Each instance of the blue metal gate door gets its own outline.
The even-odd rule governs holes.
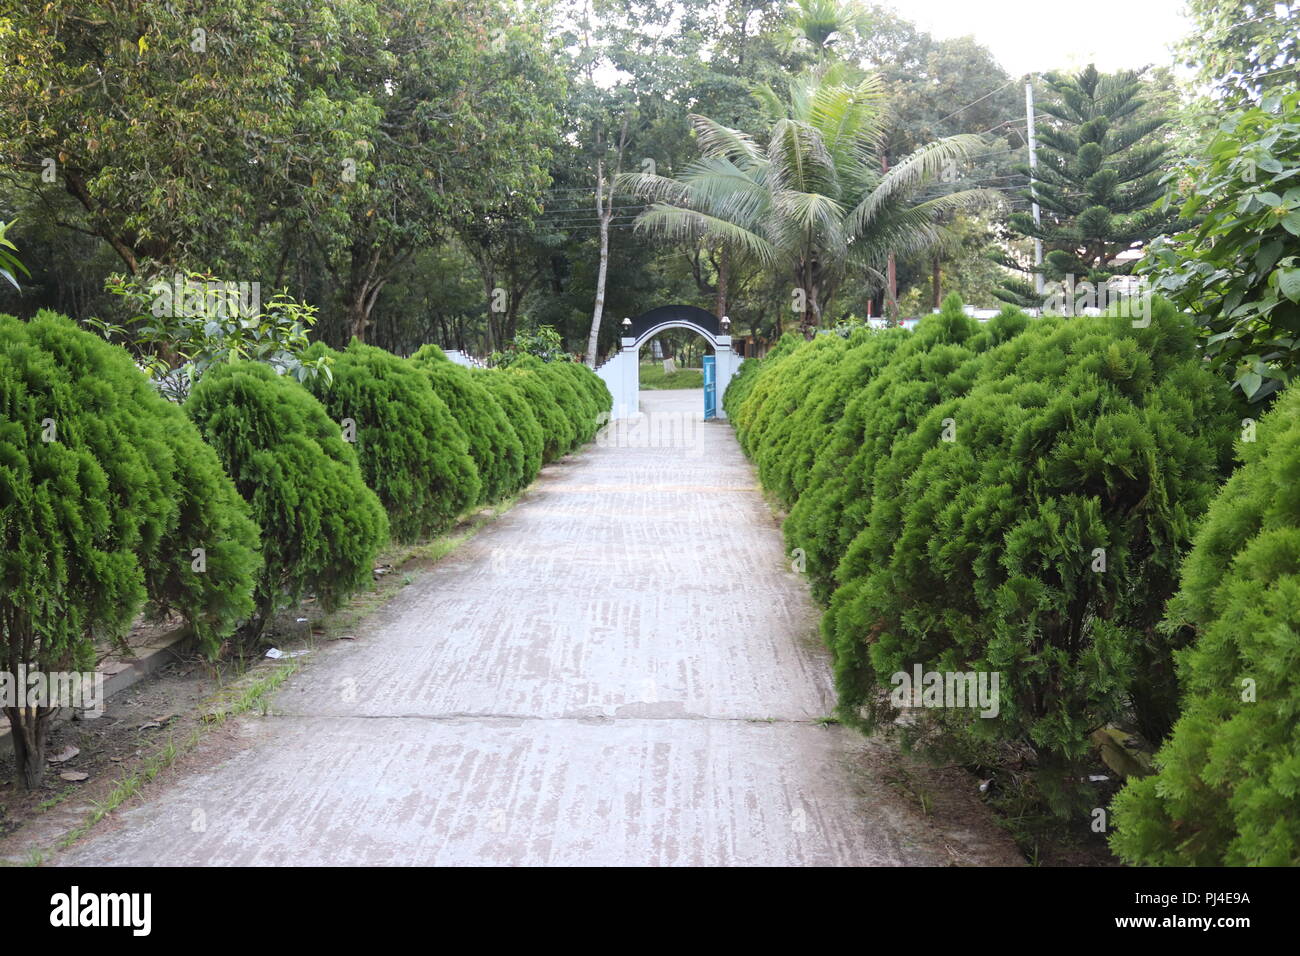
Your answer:
[[[709,420],[717,418],[716,393],[716,356],[705,355],[703,361],[704,419]]]

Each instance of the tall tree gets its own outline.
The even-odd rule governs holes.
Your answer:
[[[1056,281],[1072,276],[1081,281],[1106,282],[1111,276],[1131,272],[1133,261],[1115,261],[1119,254],[1140,248],[1177,222],[1177,214],[1161,207],[1166,146],[1156,134],[1165,125],[1165,117],[1144,112],[1143,79],[1138,71],[1124,71],[1103,76],[1091,64],[1076,75],[1048,74],[1044,80],[1051,95],[1036,101],[1036,110],[1046,118],[1037,128],[1040,145],[1033,189],[1042,211],[1040,225],[1026,212],[1013,213],[1010,223],[1023,236],[1041,239],[1045,250],[1042,271],[1046,279]]]
[[[88,5],[73,0],[51,0],[0,16],[0,160],[8,182],[39,200],[53,221],[106,241],[129,272],[136,273],[147,260],[168,265],[186,262],[216,268],[236,260],[257,240],[245,227],[268,203],[287,170],[316,148],[314,142],[290,136],[297,50],[325,48],[336,23],[357,5],[348,1],[335,12],[303,0],[212,0],[193,13],[161,0]],[[352,117],[335,112],[334,126],[346,132]],[[75,208],[57,201],[59,191],[75,200]]]
[[[452,5],[433,0],[405,0],[377,5],[378,27],[353,33],[343,44],[337,64],[324,65],[315,83],[345,102],[371,106],[376,112],[372,128],[352,143],[339,143],[328,167],[303,171],[302,194],[318,201],[300,203],[302,225],[313,237],[344,300],[349,335],[364,340],[381,291],[417,250],[450,238],[457,228],[491,216],[508,196],[514,211],[535,212],[546,182],[550,145],[558,135],[557,106],[563,86],[538,23],[515,14],[503,0],[470,0]],[[332,184],[327,194],[314,189],[324,178]]]
[[[1300,2],[1296,0],[1186,0],[1186,12],[1194,27],[1178,47],[1184,64],[1195,70],[1198,85],[1211,87],[1213,100],[1240,107],[1259,102],[1266,93],[1297,87],[1297,62],[1300,58]]]
[[[725,244],[735,256],[784,273],[791,282],[805,332],[818,325],[844,277],[856,268],[880,277],[891,251],[920,252],[941,240],[938,213],[990,201],[986,190],[962,190],[918,202],[912,198],[921,187],[937,179],[949,162],[965,158],[983,145],[977,136],[952,136],[923,146],[884,172],[878,152],[885,118],[883,89],[873,77],[850,86],[839,66],[790,81],[788,102],[769,89],[760,93],[771,121],[762,146],[750,135],[699,115],[691,117],[703,156],[677,178],[635,173],[623,178],[627,188],[655,202],[638,220],[638,227],[671,236],[703,236]]]

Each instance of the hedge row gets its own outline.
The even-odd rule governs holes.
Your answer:
[[[305,386],[262,365],[236,362],[209,370],[182,409],[159,396],[125,351],[49,312],[27,322],[0,315],[0,668],[91,670],[95,641],[120,637],[146,603],[156,612],[176,611],[189,622],[210,652],[241,625],[255,635],[273,613],[311,591],[330,610],[370,579],[375,554],[392,537],[403,542],[444,530],[465,510],[508,496],[531,483],[543,463],[589,440],[612,402],[596,374],[573,363],[472,371],[455,365],[433,346],[408,361],[358,342],[339,353],[314,344],[308,357],[330,356],[332,376],[312,378]],[[30,714],[11,707],[18,757],[29,784],[39,779],[49,707]]]
[[[111,638],[124,634],[146,601],[182,612],[210,645],[253,611],[252,591],[259,566],[256,525],[210,446],[205,445],[182,411],[157,395],[126,353],[81,330],[65,318],[42,312],[30,324],[0,315],[0,667],[14,675],[22,667],[45,672],[94,669],[93,635]],[[43,772],[46,731],[57,707],[5,707],[12,727],[19,772],[29,787],[38,785]]]
[[[1156,775],[1130,782],[1115,800],[1113,848],[1129,862],[1146,865],[1300,865],[1300,686],[1294,678],[1300,666],[1300,403],[1300,391],[1291,386],[1253,432],[1248,420],[1236,447],[1244,462],[1215,496],[1183,567],[1180,590],[1169,604],[1165,627],[1190,629],[1195,643],[1176,655],[1183,713],[1155,759]]]
[[[1097,805],[1077,784],[1090,758],[1090,732],[1111,722],[1137,727],[1153,743],[1165,738],[1178,712],[1173,655],[1188,636],[1160,627],[1164,604],[1176,589],[1179,560],[1227,469],[1240,415],[1224,384],[1204,369],[1190,324],[1165,302],[1156,302],[1147,328],[1119,317],[1030,319],[1010,308],[983,326],[965,316],[957,298],[910,333],[891,330],[785,345],[747,372],[729,411],[765,486],[790,509],[784,534],[805,561],[816,593],[828,606],[822,630],[832,653],[842,717],[868,730],[894,724],[893,675],[923,671],[1000,674],[999,712],[986,718],[971,708],[923,708],[907,733],[982,763],[1009,745],[1033,751],[1044,794],[1062,814]]]

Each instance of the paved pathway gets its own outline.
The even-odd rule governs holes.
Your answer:
[[[832,689],[805,583],[787,567],[777,526],[727,425],[698,422],[699,392],[642,392],[642,408],[667,425],[653,447],[626,447],[637,435],[599,445],[549,467],[522,502],[416,581],[368,621],[356,642],[340,642],[313,654],[277,695],[271,716],[240,719],[231,753],[160,782],[60,859],[79,864],[933,864],[1011,862],[1016,857],[970,792],[969,779],[908,770],[890,747],[816,721],[833,710]]]

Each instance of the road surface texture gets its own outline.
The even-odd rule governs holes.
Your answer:
[[[336,642],[313,653],[281,689],[268,716],[241,717],[224,752],[207,764],[170,774],[60,857],[59,863],[98,865],[489,864],[516,865],[773,865],[995,864],[1019,861],[964,773],[929,769],[900,757],[892,746],[819,721],[833,710],[833,690],[805,582],[788,566],[779,529],[727,424],[699,422],[700,392],[642,392],[642,410],[660,429],[619,434],[548,468],[519,504],[402,591],[359,630],[356,642]]]

